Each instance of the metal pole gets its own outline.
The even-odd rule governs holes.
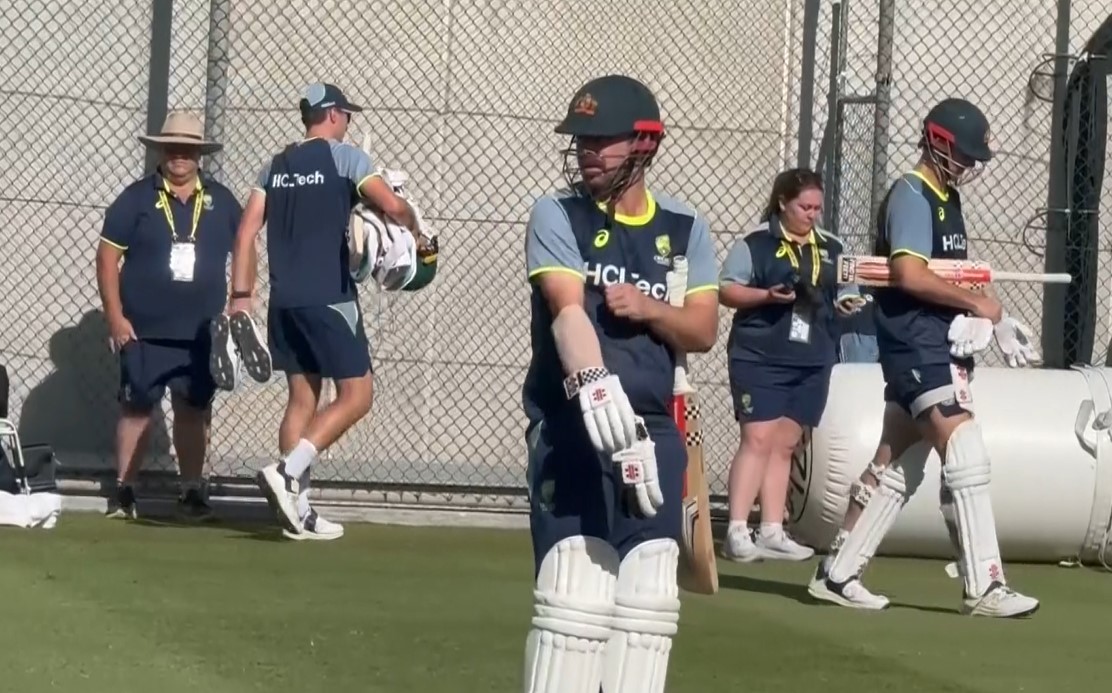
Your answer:
[[[880,0],[879,11],[877,57],[875,77],[875,94],[872,174],[870,204],[870,220],[875,220],[882,200],[888,186],[888,167],[890,132],[890,111],[891,99],[890,94],[892,74],[893,50],[895,27],[896,0]],[[875,231],[874,225],[870,224],[870,237]]]
[[[206,139],[218,142],[225,142],[225,117],[227,113],[228,79],[227,75],[230,62],[231,9],[231,0],[210,0],[208,47],[206,61],[206,88],[204,130]],[[218,180],[222,179],[224,157],[225,151],[220,151],[206,156],[203,170]]]
[[[816,52],[818,22],[821,6],[820,0],[805,0],[804,6],[802,55],[799,115],[799,131],[797,165],[800,169],[810,167],[813,133],[813,112]]]
[[[841,162],[844,109],[842,101],[842,93],[844,89],[845,45],[846,32],[844,19],[846,3],[842,0],[835,0],[832,4],[831,43],[828,114],[826,131],[829,135],[828,147],[829,151],[823,176],[825,184],[824,214],[828,230],[835,234],[839,233],[840,168]],[[827,140],[826,133],[823,140]]]
[[[146,132],[151,135],[160,131],[166,118],[168,106],[171,40],[173,17],[173,0],[152,0],[152,11]],[[147,147],[145,161],[145,174],[151,174],[159,164],[159,153],[153,148]]]
[[[1065,140],[1068,123],[1066,108],[1068,85],[1071,0],[1057,0],[1057,28],[1055,45],[1053,107],[1050,152],[1045,262],[1046,272],[1066,272],[1067,239],[1069,228],[1069,179],[1073,174],[1068,169],[1068,153]],[[1064,368],[1068,366],[1065,362],[1065,309],[1067,286],[1045,284],[1043,301],[1042,348],[1045,367]]]

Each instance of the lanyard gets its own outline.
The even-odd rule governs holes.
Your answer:
[[[811,250],[812,260],[812,286],[818,286],[820,277],[821,267],[821,263],[817,240],[813,229],[809,235],[809,245]],[[781,243],[780,249],[776,253],[778,257],[787,256],[793,269],[798,270],[800,269],[801,258],[796,256],[795,249],[795,243],[785,236]]]
[[[161,205],[172,235],[172,242],[177,243],[178,239],[171,204],[169,183],[164,180],[164,189],[159,191]],[[195,190],[195,199],[192,217],[192,226],[188,240],[191,244],[195,241],[202,209],[203,195],[203,189],[198,178]]]

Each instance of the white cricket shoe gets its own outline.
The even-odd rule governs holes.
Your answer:
[[[762,557],[775,560],[804,561],[813,557],[815,552],[812,548],[804,546],[796,542],[781,529],[770,538],[759,533],[754,543]]]
[[[290,539],[299,541],[304,540],[314,540],[321,541],[334,540],[342,537],[344,533],[343,525],[329,520],[319,515],[315,509],[311,509],[302,521],[303,531],[299,533],[295,533],[283,528],[283,535]]]
[[[812,597],[846,607],[863,610],[882,610],[887,608],[890,604],[889,598],[871,593],[856,576],[842,583],[836,583],[829,578],[826,572],[824,561],[820,561],[815,573],[809,584],[808,591]]]
[[[1001,583],[995,581],[981,597],[964,597],[961,612],[966,615],[981,616],[999,618],[1016,618],[1030,615],[1036,612],[1041,604],[1038,600],[1021,594]]]
[[[760,561],[763,557],[761,551],[754,542],[750,533],[747,528],[739,527],[733,531],[728,532],[721,549],[721,556],[727,560],[744,563],[750,563]]]
[[[240,361],[238,351],[231,337],[231,328],[229,319],[227,315],[221,314],[212,319],[209,327],[211,339],[209,370],[217,388],[226,391],[234,391],[240,382]]]
[[[257,476],[257,482],[267,499],[268,503],[285,530],[295,534],[299,534],[304,530],[297,511],[297,501],[300,490],[299,482],[285,473],[284,463],[273,463],[260,470]]]
[[[273,374],[272,358],[268,348],[266,336],[258,327],[249,314],[243,311],[237,311],[228,318],[231,337],[238,351],[244,367],[249,377],[259,383],[267,383]]]

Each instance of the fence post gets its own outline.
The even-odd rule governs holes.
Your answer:
[[[802,33],[802,57],[800,90],[797,168],[810,167],[813,132],[813,114],[816,50],[819,17],[821,6],[820,0],[805,0]]]
[[[227,112],[228,70],[230,62],[231,9],[231,0],[210,0],[208,44],[206,62],[206,85],[204,130],[206,139],[224,143],[224,120]],[[222,180],[224,154],[222,150],[207,156],[204,167],[206,172],[218,180]]]
[[[844,5],[843,0],[833,0],[831,7],[830,57],[827,120],[819,153],[816,163],[816,169],[822,173],[825,188],[824,199],[824,215],[827,230],[835,234],[839,234],[839,225],[840,175],[842,123],[843,118],[842,93],[844,85],[845,50]]]
[[[881,0],[879,7],[877,57],[875,79],[874,131],[873,136],[871,194],[870,197],[870,221],[875,220],[888,186],[888,161],[889,157],[891,89],[894,38],[895,30],[895,0]],[[870,224],[870,240],[875,232],[875,224]]]
[[[1057,0],[1057,26],[1055,42],[1053,104],[1050,150],[1045,265],[1045,272],[1066,272],[1066,245],[1069,227],[1069,180],[1072,174],[1067,168],[1066,130],[1067,124],[1066,104],[1070,64],[1069,47],[1071,11],[1071,0]],[[1044,286],[1043,299],[1042,350],[1045,368],[1064,368],[1068,366],[1065,362],[1065,305],[1067,293],[1067,286],[1049,284]]]
[[[170,61],[173,17],[173,0],[152,0],[152,10],[147,115],[147,134],[160,132],[167,115],[169,91]],[[145,164],[145,174],[153,173],[159,162],[159,155],[157,149],[148,147],[146,151]]]

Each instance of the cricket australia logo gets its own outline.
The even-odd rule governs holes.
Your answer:
[[[654,261],[664,266],[671,266],[670,257],[672,250],[669,236],[665,235],[660,235],[655,238],[655,248],[657,253],[654,257]]]
[[[588,262],[586,268],[586,275],[587,283],[602,288],[609,286],[626,283],[632,284],[648,296],[662,301],[666,299],[667,291],[665,283],[661,282],[654,283],[642,277],[640,273],[629,271],[624,267],[596,262]]]

